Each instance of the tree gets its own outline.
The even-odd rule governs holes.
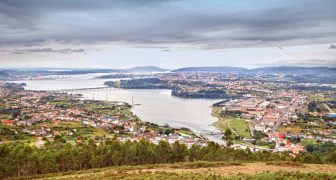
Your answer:
[[[73,145],[69,143],[63,143],[62,136],[57,136],[54,141],[50,141],[40,148],[21,143],[5,143],[0,145],[0,178],[33,175],[49,173],[54,173],[112,166],[163,163],[168,163],[205,160],[208,161],[266,161],[293,161],[311,163],[336,163],[336,149],[330,144],[322,145],[329,150],[319,153],[313,153],[307,152],[298,154],[295,158],[291,157],[289,153],[274,153],[267,151],[252,152],[248,150],[235,149],[222,146],[214,142],[210,142],[205,146],[193,145],[189,150],[185,144],[181,144],[177,141],[171,145],[166,141],[162,141],[157,145],[144,139],[132,142],[131,141],[121,142],[116,139],[104,139],[99,146],[95,146],[95,141],[92,139],[85,141],[80,145]],[[228,142],[232,141],[232,133],[229,130],[225,132]]]
[[[225,133],[224,134],[223,138],[226,142],[226,145],[229,146],[233,145],[232,139],[233,141],[232,134],[232,133],[230,129],[226,129]]]
[[[334,150],[329,152],[328,151],[327,157],[327,161],[332,163],[336,164],[336,150]]]
[[[17,118],[20,114],[20,111],[18,110],[13,110],[11,114],[11,118],[13,119]]]
[[[173,162],[181,162],[185,161],[188,154],[188,150],[186,145],[184,144],[180,144],[179,141],[175,141],[172,145],[173,149],[173,153],[172,158]]]
[[[262,138],[268,136],[266,134],[260,131],[253,130],[255,131],[253,131],[254,137],[256,140],[260,140]]]
[[[196,161],[201,159],[200,154],[201,154],[201,150],[200,146],[196,145],[192,145],[192,146],[189,150],[189,161]]]
[[[66,143],[66,140],[60,135],[55,135],[54,140],[56,143]]]
[[[161,140],[157,146],[156,147],[156,154],[157,154],[156,156],[158,157],[157,161],[161,163],[166,163],[170,162],[172,155],[172,148],[170,144],[166,141]]]

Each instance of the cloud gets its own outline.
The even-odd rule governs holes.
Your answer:
[[[233,2],[222,2],[214,0],[205,1],[189,0],[171,0],[167,1],[157,0],[109,0],[92,1],[68,0],[1,0],[0,5],[0,31],[3,35],[0,39],[0,46],[4,47],[21,45],[25,46],[42,45],[50,41],[69,44],[102,44],[106,43],[123,44],[139,47],[160,47],[165,46],[169,48],[177,45],[181,45],[202,49],[217,49],[237,47],[273,46],[323,43],[329,43],[336,40],[336,14],[334,10],[336,6],[336,1],[332,0],[315,1],[311,0],[299,0],[294,2],[289,0],[247,1],[238,0]]]
[[[336,49],[336,45],[335,44],[331,44],[328,48],[329,49]]]
[[[32,49],[16,49],[10,52],[13,54],[22,54],[39,53],[51,53],[68,54],[78,53],[81,54],[85,54],[88,52],[84,49],[73,49],[69,48],[61,49],[43,48],[36,48]]]

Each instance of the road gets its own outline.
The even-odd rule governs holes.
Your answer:
[[[327,110],[328,108],[329,113],[334,113],[336,112],[331,109],[330,108],[326,103],[323,103],[324,106]]]
[[[288,114],[288,110],[286,109],[281,115],[275,126],[273,127],[272,132],[275,134],[276,131],[283,121],[283,118]],[[276,137],[276,145],[275,149],[277,149],[280,145],[280,143],[278,137]]]
[[[288,114],[288,110],[285,110],[280,117],[276,124],[276,126],[275,124],[272,130],[273,133],[275,133],[275,132],[281,124],[283,122],[283,118]]]

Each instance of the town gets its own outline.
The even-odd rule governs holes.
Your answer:
[[[335,83],[327,80],[333,79],[332,75],[318,76],[320,75],[303,75],[299,77],[290,75],[277,75],[257,74],[252,76],[247,74],[203,73],[175,73],[161,78],[177,86],[181,86],[185,89],[185,93],[189,93],[202,92],[199,94],[213,94],[213,92],[218,92],[226,95],[225,99],[213,105],[213,115],[220,119],[215,126],[225,132],[228,128],[233,134],[233,147],[243,149],[248,148],[253,151],[269,150],[278,152],[289,151],[294,156],[300,152],[307,151],[320,151],[316,147],[325,145],[326,146],[334,147],[336,142],[335,117],[335,106],[336,92]],[[324,78],[324,83],[316,83]],[[222,97],[214,95],[214,98]],[[307,76],[311,79],[307,80]]]
[[[311,79],[307,80],[306,75],[302,75],[300,79],[291,75],[248,74],[234,73],[169,72],[165,73],[132,74],[128,73],[113,73],[95,78],[118,77],[125,77],[125,80],[107,81],[103,84],[114,88],[151,89],[172,89],[171,95],[183,98],[206,98],[215,99],[219,102],[212,104],[212,115],[219,119],[213,125],[223,133],[223,140],[232,147],[238,149],[248,149],[253,151],[289,152],[294,156],[301,152],[324,152],[324,148],[334,147],[336,142],[335,117],[335,83],[327,79],[333,79],[333,74],[324,76],[308,75]],[[82,100],[80,94],[75,95],[64,92],[30,91],[24,90],[25,84],[3,83],[1,90],[1,106],[2,142],[7,142],[14,139],[9,134],[14,134],[17,140],[33,143],[40,147],[45,143],[60,137],[69,142],[75,144],[92,138],[96,144],[105,138],[115,138],[121,141],[137,141],[144,138],[156,144],[163,140],[171,144],[177,141],[190,147],[194,144],[206,145],[207,141],[202,134],[195,134],[187,128],[177,129],[142,121],[130,111],[131,105],[121,102]],[[47,76],[36,75],[31,78],[46,78]],[[230,131],[230,137],[225,137],[225,132]],[[324,83],[315,83],[324,78]],[[8,132],[11,128],[12,133]]]
[[[332,79],[334,79],[333,74],[320,75],[303,75],[299,77],[291,75],[248,74],[230,73],[175,72],[171,73],[155,74],[147,78],[143,78],[128,80],[121,80],[120,83],[114,82],[112,86],[118,88],[133,88],[137,89],[156,88],[167,88],[172,89],[172,95],[184,98],[203,98],[222,99],[213,105],[213,115],[219,118],[218,122],[213,124],[224,133],[228,128],[233,134],[233,143],[232,147],[242,149],[249,149],[252,151],[261,151],[265,150],[279,152],[288,151],[294,155],[306,151],[320,151],[316,147],[322,145],[334,147],[336,142],[335,117],[335,112],[336,86]],[[321,81],[325,83],[316,83]]]
[[[39,147],[50,141],[57,139],[62,139],[62,141],[77,144],[89,140],[93,141],[99,146],[99,142],[107,138],[115,138],[121,141],[138,141],[144,138],[157,145],[161,140],[165,140],[171,144],[177,141],[190,147],[194,144],[205,145],[207,140],[196,135],[187,128],[174,129],[167,126],[161,127],[152,123],[142,121],[130,111],[131,106],[126,103],[120,102],[108,102],[98,101],[80,100],[80,95],[72,95],[64,93],[39,92],[22,90],[22,87],[16,84],[3,84],[1,90],[1,99],[0,120],[1,124],[0,135],[1,139],[0,143],[14,142],[18,141],[35,145]]]

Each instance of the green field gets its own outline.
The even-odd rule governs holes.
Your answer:
[[[212,112],[212,116],[216,117],[220,120],[214,124],[216,127],[224,132],[228,128],[233,130],[234,131],[233,134],[238,134],[238,136],[245,138],[252,138],[252,136],[249,129],[249,123],[247,120],[234,117],[228,116],[223,117],[221,114],[222,110],[220,107],[213,107]]]
[[[63,121],[57,120],[59,121],[48,121],[40,123],[35,126],[40,127],[41,127],[56,128],[54,129],[61,128],[81,128],[85,127],[79,122],[67,121]]]
[[[97,136],[104,136],[111,135],[103,129],[101,128],[97,128],[81,124],[80,122],[64,121],[48,121],[50,122],[45,122],[35,125],[35,127],[47,127],[51,129],[52,130],[56,130],[63,134],[67,132],[67,130],[73,129],[77,129],[76,130],[75,134],[79,136],[91,138],[93,138]],[[68,138],[66,139],[71,140],[71,138]]]
[[[310,101],[323,102],[333,100],[333,99],[329,97],[325,97],[325,95],[321,94],[309,94],[308,96],[308,100]]]
[[[10,126],[2,124],[0,124],[0,141],[5,142],[19,142],[28,143],[35,142],[35,138],[28,135],[22,132],[18,127],[14,126]]]
[[[310,144],[318,144],[316,140],[312,139],[301,139],[301,142],[300,143],[305,146],[309,145]]]
[[[252,135],[251,135],[249,130],[248,123],[246,120],[232,117],[227,117],[229,118],[225,118],[225,120],[218,123],[218,127],[223,131],[224,131],[230,127],[240,136],[244,138],[252,138]]]

